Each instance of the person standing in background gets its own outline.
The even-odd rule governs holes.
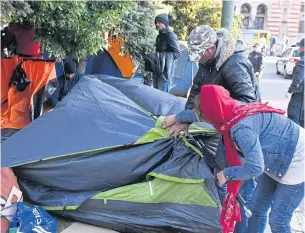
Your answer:
[[[155,71],[153,74],[153,87],[163,91],[168,92],[171,86],[172,81],[173,69],[174,60],[180,56],[180,50],[178,41],[177,36],[174,32],[170,30],[169,25],[168,14],[161,14],[156,16],[155,20],[155,24],[156,28],[159,32],[159,33],[156,39],[156,50],[155,50],[158,54],[158,56],[163,74],[161,78]]]
[[[260,50],[260,46],[257,42],[253,47],[253,51],[249,54],[248,58],[252,64],[254,70],[255,76],[257,77],[258,83],[261,80],[264,68],[264,56],[261,52]]]

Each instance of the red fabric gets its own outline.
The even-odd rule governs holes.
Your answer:
[[[9,32],[13,34],[15,37],[17,46],[16,47],[16,52],[19,54],[36,56],[34,57],[37,59],[41,58],[40,47],[40,39],[37,39],[35,30],[32,28],[27,28],[18,23],[12,23],[9,27]]]
[[[212,124],[215,129],[223,135],[226,152],[226,160],[230,166],[241,166],[235,144],[230,135],[230,130],[232,126],[245,117],[263,112],[273,112],[281,114],[285,113],[284,111],[267,106],[267,104],[251,103],[239,106],[237,101],[230,97],[229,92],[221,86],[213,85],[205,85],[201,87],[200,100],[200,109],[204,118],[208,123]],[[228,181],[227,186],[227,193],[222,208],[220,223],[223,227],[223,232],[226,233],[234,231],[235,222],[241,221],[240,209],[236,199],[241,182],[242,181]]]

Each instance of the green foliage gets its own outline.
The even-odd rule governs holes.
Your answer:
[[[49,51],[52,55],[63,58],[69,56],[79,60],[83,59],[88,54],[94,54],[103,49],[107,42],[104,37],[104,33],[109,31],[116,27],[121,21],[126,13],[132,7],[131,0],[127,1],[57,1],[45,0],[41,1],[34,1],[22,2],[30,7],[31,11],[21,15],[11,13],[18,12],[19,6],[17,1],[8,3],[16,9],[7,11],[10,7],[5,1],[3,4],[7,21],[16,21],[34,26],[38,36],[42,42],[42,49]]]
[[[232,29],[232,33],[235,38],[238,38],[239,33],[240,35],[240,30],[243,26],[243,20],[244,16],[241,14],[237,14],[235,11],[234,13],[234,17]]]
[[[187,0],[185,1],[169,1],[163,2],[169,5],[173,6],[172,10],[170,14],[170,23],[174,30],[180,40],[186,40],[192,29],[200,25],[209,25],[216,30],[220,29],[221,21],[221,16],[222,6],[221,1],[215,0],[209,0],[199,1]],[[235,36],[237,36],[238,32],[242,25],[241,22],[241,16],[236,14],[235,13],[233,24],[233,29],[232,31]]]
[[[28,2],[21,1],[17,1],[7,0],[5,1],[1,1],[1,19],[0,24],[1,22],[1,28],[5,25],[11,22],[17,21],[18,22],[23,22],[23,19],[29,14],[33,13],[33,11],[30,6]]]
[[[124,1],[53,1],[49,0],[35,1],[1,1],[1,25],[11,22],[18,22],[31,25],[35,28],[37,35],[41,40],[42,44],[42,50],[46,50],[52,55],[63,58],[69,56],[71,56],[77,60],[82,60],[89,54],[95,54],[103,49],[107,43],[103,34],[109,32],[110,35],[116,35],[125,40],[125,47],[124,52],[132,56],[136,63],[141,63],[143,59],[143,54],[154,50],[155,40],[157,33],[154,23],[156,4],[148,1],[134,1],[130,0]]]
[[[157,34],[157,30],[155,28],[154,22],[156,5],[148,1],[141,1],[137,2],[133,2],[131,10],[125,14],[124,18],[120,24],[117,29],[113,34],[117,35],[125,41],[124,45],[125,49],[124,51],[132,57],[136,65],[143,65],[143,56],[145,53],[154,51],[155,47],[155,42]]]

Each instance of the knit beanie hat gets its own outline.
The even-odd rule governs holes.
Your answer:
[[[158,21],[162,23],[166,26],[170,25],[169,24],[169,22],[168,15],[166,14],[159,14],[161,15],[157,15],[155,19],[155,23]]]
[[[73,62],[71,61],[64,64],[64,72],[67,74],[72,74],[76,73],[76,64]]]

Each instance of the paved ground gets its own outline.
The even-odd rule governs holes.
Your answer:
[[[285,98],[285,93],[286,93],[291,82],[291,80],[286,80],[280,75],[276,75],[275,68],[276,57],[267,57],[265,63],[266,65],[264,75],[260,85],[262,93],[262,97],[264,101],[268,101],[270,105],[287,111],[288,99]],[[113,233],[116,231],[113,231],[81,223],[75,223],[59,220],[59,227],[58,232],[67,233],[84,233],[82,232],[91,233]],[[305,220],[304,203],[301,208],[297,210],[293,217],[291,225],[293,230],[292,233],[305,233]],[[271,233],[269,225],[264,233]]]

